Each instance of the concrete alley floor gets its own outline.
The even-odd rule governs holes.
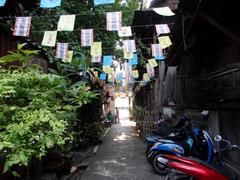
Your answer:
[[[114,124],[105,138],[103,143],[100,147],[92,162],[86,170],[81,179],[84,180],[160,180],[165,178],[154,173],[151,166],[148,162],[145,155],[145,146],[143,142],[136,132],[135,127],[135,123],[130,121],[129,120],[127,115],[129,111],[121,109],[120,112],[120,124]]]

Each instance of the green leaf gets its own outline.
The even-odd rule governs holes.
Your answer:
[[[18,50],[20,50],[28,43],[21,43],[23,44],[18,44],[17,47]]]
[[[19,177],[20,179],[21,175],[15,171],[13,171],[11,172],[13,176],[18,177]]]

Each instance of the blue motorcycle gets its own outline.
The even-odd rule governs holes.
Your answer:
[[[198,128],[194,128],[193,130],[184,141],[164,142],[158,142],[149,150],[148,154],[148,158],[152,160],[151,163],[152,161],[153,168],[157,174],[163,175],[167,174],[166,163],[162,163],[157,162],[156,157],[159,157],[159,155],[164,154],[170,154],[178,156],[194,156],[199,158],[207,162],[208,163],[212,160],[213,152],[213,143],[211,138],[209,134],[205,131]]]

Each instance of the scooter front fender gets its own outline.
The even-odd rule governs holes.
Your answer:
[[[149,153],[154,152],[163,152],[165,155],[165,153],[168,154],[173,154],[177,156],[181,156],[184,155],[184,149],[179,145],[171,143],[156,143],[149,151],[151,152]]]

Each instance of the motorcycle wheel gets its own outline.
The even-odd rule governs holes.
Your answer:
[[[164,164],[163,164],[156,159],[160,156],[162,155],[157,155],[156,157],[155,155],[152,165],[154,170],[157,174],[162,175],[166,175],[168,173],[167,168],[168,166]]]

